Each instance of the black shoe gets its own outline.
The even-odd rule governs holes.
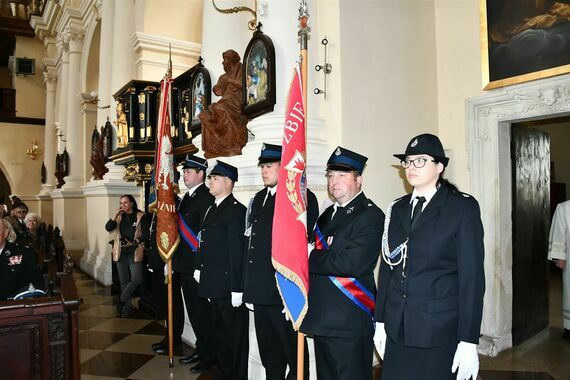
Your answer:
[[[163,342],[162,341],[157,343],[152,344],[152,346],[151,346],[153,351],[154,351],[159,348],[163,346]]]
[[[568,341],[570,341],[570,330],[568,329],[564,329],[564,332],[562,336],[563,340]]]
[[[135,313],[135,309],[132,306],[126,305],[122,308],[121,315],[120,313],[121,318],[127,318],[131,316]]]
[[[168,342],[164,343],[166,344],[159,343],[159,344],[155,349],[153,346],[153,350],[156,354],[163,355],[167,355],[168,353]],[[174,343],[173,348],[174,352],[175,351],[182,346],[182,343]]]
[[[208,361],[202,360],[204,361],[201,361],[196,365],[189,370],[193,373],[201,373],[206,371],[210,369],[214,366],[215,362],[213,361]]]
[[[197,352],[194,352],[192,355],[178,359],[181,364],[191,364],[199,362],[202,359]]]

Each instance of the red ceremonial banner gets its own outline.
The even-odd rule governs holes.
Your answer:
[[[298,330],[308,309],[308,300],[307,296],[309,288],[307,238],[306,187],[305,169],[306,165],[306,148],[305,115],[302,88],[302,79],[298,64],[290,89],[282,143],[283,147],[275,203],[275,210],[273,224],[272,261],[276,271],[276,281],[288,315],[295,329]]]
[[[155,167],[156,212],[157,216],[157,222],[156,239],[159,253],[165,262],[169,261],[180,241],[177,223],[177,216],[174,189],[174,175],[173,146],[170,131],[170,106],[171,84],[172,80],[166,76],[161,83],[161,94],[158,123]]]

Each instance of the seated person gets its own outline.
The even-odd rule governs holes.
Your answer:
[[[4,219],[0,219],[0,301],[8,299],[31,288],[36,289],[44,289],[44,282],[41,274],[37,267],[34,253],[26,246],[20,246],[13,243],[16,237],[14,230],[8,221]]]
[[[39,268],[42,268],[45,257],[45,228],[43,229],[40,228],[40,220],[39,215],[33,212],[29,212],[26,216],[24,220],[26,229],[22,242],[30,247],[33,251],[36,257],[36,260]]]

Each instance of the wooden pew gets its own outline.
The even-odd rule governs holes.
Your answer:
[[[78,333],[78,312],[79,306],[82,301],[78,298],[74,280],[71,274],[58,273],[56,279],[57,287],[53,296],[12,301],[0,301],[0,377],[7,379],[80,379],[80,371]]]

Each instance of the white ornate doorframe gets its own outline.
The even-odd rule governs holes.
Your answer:
[[[468,99],[466,103],[467,146],[469,153],[471,192],[479,202],[484,229],[486,288],[479,351],[483,354],[494,356],[503,350],[512,346],[512,306],[513,298],[512,275],[512,197],[510,143],[510,125],[515,122],[552,118],[570,115],[570,74],[491,91],[484,95]]]

